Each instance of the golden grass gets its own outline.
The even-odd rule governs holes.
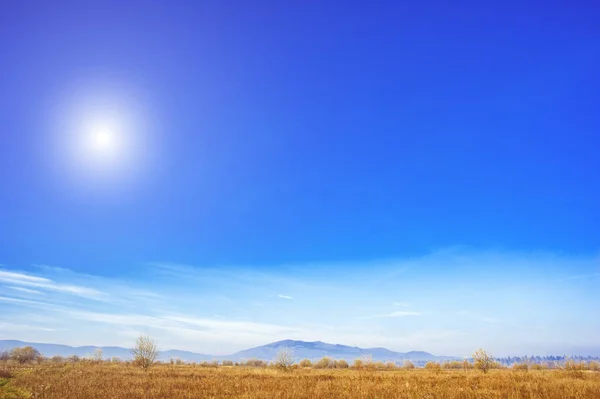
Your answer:
[[[371,371],[298,369],[286,372],[270,368],[259,369],[236,367],[206,368],[188,365],[157,365],[146,373],[128,364],[77,364],[57,365],[46,364],[11,370],[12,377],[4,387],[0,387],[0,398],[73,399],[109,398],[113,399],[186,398],[244,398],[249,399],[294,398],[329,399],[338,398],[423,399],[488,398],[509,399],[526,398],[531,399],[600,398],[600,372],[571,373],[558,370],[539,370],[526,372],[509,370],[493,370],[486,374],[473,370],[468,371],[448,370],[437,371],[419,370]]]

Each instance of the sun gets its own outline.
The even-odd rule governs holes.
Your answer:
[[[131,189],[152,176],[150,169],[156,160],[156,144],[160,125],[156,111],[149,112],[147,100],[139,95],[137,91],[125,84],[117,85],[105,82],[101,85],[92,84],[67,90],[63,98],[58,101],[48,109],[48,132],[43,154],[62,179],[80,187],[89,188],[90,192],[120,192]]]
[[[93,147],[96,151],[103,152],[109,152],[115,150],[116,141],[116,137],[112,131],[103,129],[98,131],[94,132],[91,138]]]
[[[108,124],[95,124],[86,132],[87,140],[87,148],[89,155],[105,159],[106,158],[114,158],[122,148],[122,134],[120,134],[117,128]]]

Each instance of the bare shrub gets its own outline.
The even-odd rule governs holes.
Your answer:
[[[404,360],[403,364],[403,368],[408,370],[416,368],[415,367],[415,365],[409,360]]]
[[[441,370],[441,366],[440,364],[436,362],[430,361],[425,364],[425,369],[430,370],[436,371],[440,371]]]
[[[594,371],[600,371],[600,362],[594,361],[590,361],[588,365],[589,370]]]
[[[373,362],[373,368],[375,369],[382,370],[386,368],[386,364],[384,362],[380,361],[375,361],[377,362]]]
[[[21,348],[15,348],[10,351],[10,358],[20,364],[24,364],[29,363],[36,362],[42,359],[41,353],[36,349],[30,346],[28,346]]]
[[[565,360],[564,370],[572,376],[572,377],[581,378],[583,377],[583,372],[585,369],[585,364],[582,362],[576,362],[575,360],[567,358],[566,362]]]
[[[474,367],[480,370],[486,374],[491,368],[495,367],[495,363],[491,355],[484,350],[480,349],[474,352],[472,356],[474,361]]]
[[[140,367],[146,372],[155,362],[158,356],[157,348],[155,343],[148,335],[142,335],[137,339],[135,347],[131,350],[134,357],[134,364]]]
[[[364,365],[362,360],[360,359],[355,359],[353,363],[352,368],[359,370],[363,369]]]
[[[459,369],[463,368],[463,363],[458,361],[450,361],[444,363],[443,366],[444,369]]]
[[[234,366],[234,362],[230,360],[223,360],[222,363],[223,366]]]
[[[294,358],[292,349],[288,348],[281,348],[278,352],[273,360],[273,362],[276,368],[286,371],[288,371],[294,363]]]
[[[362,355],[361,358],[363,366],[364,369],[371,370],[375,369],[375,365],[374,363],[371,355]]]
[[[349,368],[349,365],[346,360],[342,359],[341,359],[336,362],[336,368],[342,369],[346,369]]]
[[[245,365],[251,367],[265,367],[268,365],[265,361],[253,358],[254,359],[250,359],[245,362]]]
[[[103,358],[103,350],[100,348],[96,348],[92,354],[90,356],[90,360],[94,361],[94,362],[98,363],[102,362]]]
[[[312,362],[308,359],[303,359],[299,362],[299,366],[304,368],[311,367],[312,367]]]
[[[326,356],[325,356],[316,363],[314,364],[314,368],[319,369],[325,369],[332,368],[334,365],[334,363],[332,359]]]

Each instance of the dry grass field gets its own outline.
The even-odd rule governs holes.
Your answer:
[[[529,371],[491,370],[487,375],[475,370],[462,371],[456,370],[431,371],[421,369],[411,370],[377,371],[295,369],[287,372],[271,368],[223,367],[210,368],[188,365],[157,365],[146,373],[140,369],[127,364],[87,364],[58,365],[46,364],[0,371],[0,398],[86,399],[100,398],[104,399],[195,398],[244,398],[248,399],[287,398],[313,398],[317,399],[348,398],[397,399],[401,398],[424,399],[442,398],[563,399],[567,398],[588,399],[600,399],[600,373],[587,371],[576,373],[559,370],[533,370]]]

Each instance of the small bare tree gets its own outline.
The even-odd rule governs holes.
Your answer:
[[[494,362],[493,357],[484,350],[480,349],[472,354],[474,363],[474,367],[486,373],[494,366]]]
[[[90,357],[91,360],[97,363],[98,363],[102,362],[103,358],[103,352],[102,348],[96,348]]]
[[[286,371],[290,369],[293,366],[294,362],[293,350],[289,348],[283,348],[278,351],[273,361],[276,367]]]
[[[30,346],[19,348],[15,348],[10,351],[10,355],[11,359],[19,363],[19,364],[23,364],[35,362],[39,362],[43,357],[38,350]]]
[[[159,353],[156,346],[155,342],[148,335],[142,335],[137,339],[135,347],[131,350],[134,357],[134,363],[141,367],[145,371],[154,364],[157,358]]]
[[[415,365],[409,360],[407,359],[403,361],[403,369],[409,370],[414,369],[415,369]]]

